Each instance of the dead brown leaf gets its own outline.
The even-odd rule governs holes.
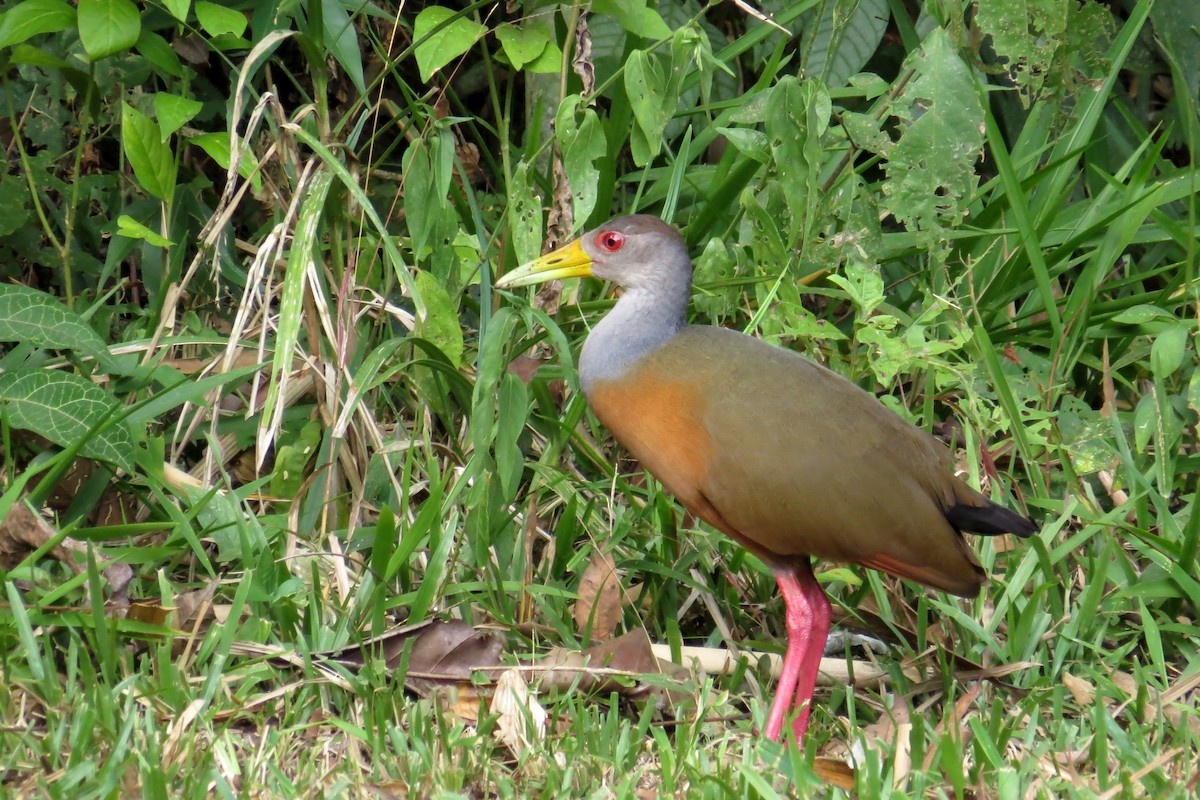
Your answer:
[[[548,360],[547,358],[542,358],[527,354],[521,354],[512,360],[507,367],[507,371],[514,375],[524,383],[529,384],[533,379],[537,372]]]
[[[651,684],[617,680],[620,678],[635,678],[639,675],[663,675],[682,682],[689,674],[685,668],[656,657],[648,636],[643,629],[636,629],[610,641],[600,643],[583,651],[554,648],[538,666],[545,668],[538,682],[541,687],[567,690],[577,685],[583,691],[615,691],[625,697],[640,699],[655,689]],[[672,699],[683,699],[687,695],[680,693]]]
[[[595,91],[595,69],[592,57],[592,39],[585,15],[580,14],[577,20],[575,34],[575,53],[572,60],[572,69],[582,82],[581,95],[590,96]]]
[[[531,694],[527,682],[519,669],[508,669],[499,676],[491,701],[490,711],[497,716],[494,732],[497,737],[518,758],[529,751],[535,743],[542,741],[546,735],[547,712]]]
[[[0,568],[11,570],[29,555],[58,538],[58,532],[44,519],[22,503],[16,502],[11,508],[8,514],[0,524]],[[101,570],[109,585],[110,591],[109,602],[123,610],[128,601],[128,587],[133,577],[133,570],[124,562],[110,561],[105,564]],[[67,565],[73,571],[80,574],[85,568],[88,549],[84,543],[65,536],[47,551],[49,555]]]
[[[592,639],[600,641],[611,639],[622,616],[622,589],[614,560],[610,554],[597,552],[585,570],[580,583],[577,600],[572,613],[578,630],[586,637],[589,632]]]
[[[471,723],[477,721],[480,701],[491,695],[491,681],[475,679],[478,671],[492,671],[500,665],[501,641],[491,633],[477,630],[461,620],[427,620],[394,629],[364,642],[345,648],[314,652],[312,663],[337,683],[336,673],[321,665],[323,661],[331,661],[357,672],[369,659],[380,659],[390,669],[397,669],[411,640],[411,650],[404,679],[405,687],[418,695],[436,699],[452,712]],[[234,651],[269,656],[291,666],[301,667],[307,662],[294,651],[281,648],[266,651],[249,643],[237,643]]]
[[[547,217],[547,243],[555,247],[559,246],[569,238],[574,228],[574,216],[573,195],[569,180],[565,170],[560,151],[556,148],[553,155],[553,176],[554,180],[552,200]]]
[[[855,789],[855,771],[850,765],[841,760],[823,757],[815,757],[813,763],[813,772],[826,783],[849,792]]]
[[[1062,672],[1062,678],[1063,684],[1071,694],[1075,702],[1079,705],[1085,707],[1089,707],[1093,705],[1095,698],[1095,686],[1091,683],[1068,672]]]

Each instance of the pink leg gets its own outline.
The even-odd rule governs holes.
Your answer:
[[[788,642],[781,675],[764,733],[770,740],[779,741],[785,715],[790,711],[795,715],[792,724],[795,741],[799,745],[807,728],[810,706],[821,658],[829,630],[831,611],[829,601],[813,575],[811,565],[806,561],[797,565],[789,572],[777,573],[777,582],[784,599]]]

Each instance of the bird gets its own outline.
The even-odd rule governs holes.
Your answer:
[[[778,742],[789,719],[793,740],[799,747],[806,733],[814,688],[830,625],[831,604],[813,572],[813,558],[861,565],[963,597],[977,596],[987,577],[962,533],[1031,535],[1039,529],[1033,521],[992,501],[953,475],[947,445],[885,407],[875,395],[802,355],[734,330],[686,323],[693,271],[686,243],[677,230],[654,215],[615,217],[570,243],[505,274],[495,285],[504,290],[562,278],[595,276],[624,289],[616,303],[587,335],[579,360],[579,384],[595,416],[687,511],[725,534],[759,558],[772,570],[785,605],[786,648],[775,696],[762,733]]]

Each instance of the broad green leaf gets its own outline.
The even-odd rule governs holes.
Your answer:
[[[863,68],[878,48],[889,25],[890,15],[888,0],[828,0],[823,6],[823,12],[815,23],[805,26],[800,49],[804,55],[804,75],[819,78],[828,86],[840,87]]]
[[[25,0],[6,11],[0,21],[0,48],[6,48],[23,42],[36,35],[63,31],[76,25],[76,10],[68,4],[59,0]]]
[[[534,60],[526,64],[525,71],[530,73],[551,74],[558,73],[562,66],[563,53],[557,42],[551,41]]]
[[[141,17],[136,5],[130,0],[79,0],[77,18],[80,39],[89,58],[93,62],[109,56],[127,51],[138,41],[141,31]]]
[[[765,129],[775,167],[790,213],[788,239],[808,243],[815,220],[810,219],[819,207],[817,200],[820,193],[819,175],[824,156],[820,140],[827,129],[832,112],[832,102],[819,79],[806,80],[802,85],[796,78],[790,76],[780,81],[771,91],[772,97],[767,109]]]
[[[866,268],[853,264],[848,264],[843,275],[830,275],[829,280],[843,288],[858,310],[860,319],[868,319],[885,299],[884,284],[882,277],[877,269]]]
[[[1185,354],[1189,330],[1183,325],[1177,325],[1169,329],[1162,331],[1155,337],[1151,347],[1151,367],[1154,376],[1159,379],[1164,379],[1175,373],[1181,367]]]
[[[720,133],[741,153],[760,163],[766,163],[769,158],[767,135],[761,131],[748,128],[719,127],[715,129]]]
[[[456,305],[444,287],[435,276],[425,270],[415,269],[414,278],[426,303],[426,316],[422,319],[418,319],[413,335],[428,341],[438,348],[456,368],[461,365],[464,346],[462,330]]]
[[[645,166],[657,155],[661,147],[662,134],[674,111],[675,102],[668,103],[668,86],[658,57],[640,49],[631,54],[625,64],[624,81],[626,93],[637,125],[631,130],[630,147],[635,166]]]
[[[92,358],[101,363],[109,363],[110,357],[102,339],[82,317],[55,298],[41,291],[17,284],[0,284],[0,342],[29,342],[35,346],[57,350],[70,350]]]
[[[43,49],[26,44],[18,44],[12,50],[9,57],[10,63],[21,65],[35,66],[48,69],[55,69],[67,71],[76,70],[78,66],[57,57]]]
[[[200,147],[217,163],[225,170],[229,169],[231,161],[230,139],[227,131],[217,133],[206,133],[190,137],[185,141]],[[257,189],[261,180],[255,171],[258,162],[252,151],[247,148],[242,148],[242,157],[238,166],[238,172],[243,178],[252,179]]]
[[[540,197],[534,194],[529,174],[530,167],[527,161],[521,160],[508,183],[509,203],[508,208],[509,224],[514,250],[519,263],[525,263],[534,259],[540,254],[542,242],[542,210]]]
[[[573,94],[565,98],[559,108],[555,126],[555,135],[560,145],[564,167],[571,191],[573,201],[574,223],[576,230],[584,224],[595,208],[600,172],[594,164],[607,153],[606,135],[595,111],[583,104],[581,95]]]
[[[310,420],[300,431],[295,439],[278,447],[269,485],[271,495],[280,498],[294,498],[298,496],[302,485],[307,478],[306,468],[320,444],[323,435],[324,427],[318,420]]]
[[[1164,45],[1171,53],[1193,98],[1200,97],[1200,17],[1200,8],[1194,0],[1156,0],[1151,11],[1155,35],[1163,40]]]
[[[1022,0],[1022,2],[981,2],[976,5],[975,23],[983,34],[990,35],[993,49],[1000,60],[1007,63],[1009,74],[1020,89],[1020,96],[1026,105],[1038,95],[1059,49],[1062,45],[1067,28],[1069,12],[1068,5],[1074,0]]]
[[[0,374],[0,402],[4,403],[7,420],[12,427],[35,432],[62,447],[74,445],[103,420],[113,415],[119,404],[115,397],[86,379],[72,373],[47,370]],[[79,450],[86,457],[105,461],[127,470],[132,470],[133,439],[128,428],[122,422],[114,422],[101,427]]]
[[[244,13],[227,7],[203,0],[198,0],[195,5],[197,19],[204,31],[213,36],[228,34],[239,38],[246,29],[248,22]]]
[[[485,26],[460,16],[461,12],[439,6],[431,6],[424,9],[418,14],[414,23],[414,33],[415,55],[422,81],[429,81],[435,71],[467,52],[486,31]],[[448,24],[434,32],[443,22]]]
[[[191,6],[190,0],[163,0],[163,4],[176,20],[180,22],[187,22],[187,20]]]
[[[361,94],[367,94],[357,32],[350,15],[340,0],[322,0],[325,46]]]
[[[647,6],[646,0],[593,0],[592,13],[612,15],[627,32],[652,40],[662,40],[671,37],[672,31],[657,10]]]
[[[884,166],[887,176],[883,186],[886,208],[910,229],[924,233],[924,241],[932,243],[944,228],[960,225],[964,201],[975,189],[979,180],[975,165],[983,142],[983,111],[976,93],[974,76],[954,50],[949,37],[943,29],[936,29],[925,39],[922,48],[904,62],[918,75],[890,108],[901,121],[902,131]]]
[[[15,176],[7,175],[0,177],[0,238],[9,236],[30,224],[32,217],[29,201],[28,193]],[[19,48],[26,48],[22,44]]]
[[[1178,318],[1167,310],[1148,304],[1138,304],[1116,314],[1111,318],[1115,322],[1130,325],[1140,325],[1156,320],[1164,320],[1173,321]]]
[[[1154,394],[1148,393],[1141,397],[1135,409],[1134,416],[1134,427],[1135,447],[1137,452],[1144,453],[1148,444],[1155,432],[1157,425],[1157,409]]]
[[[165,143],[156,123],[129,105],[122,103],[122,148],[139,182],[146,191],[164,201],[169,201],[174,193],[176,177],[176,165],[172,150]]]
[[[196,100],[165,92],[158,92],[155,96],[155,109],[158,119],[161,141],[166,142],[170,135],[196,116],[203,109],[203,104]]]
[[[161,71],[164,75],[177,78],[183,78],[183,68],[179,57],[164,38],[153,31],[143,30],[136,43],[135,50]]]
[[[130,238],[144,240],[156,247],[171,247],[174,243],[131,217],[127,215],[119,215],[117,234]]]
[[[514,68],[520,69],[537,59],[553,40],[553,33],[548,24],[537,22],[530,22],[520,26],[510,23],[501,24],[495,32],[506,56]]]

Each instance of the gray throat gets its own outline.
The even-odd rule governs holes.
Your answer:
[[[690,282],[685,280],[678,286],[661,285],[626,290],[611,311],[592,329],[583,346],[579,364],[581,388],[587,395],[596,382],[618,378],[639,360],[667,342],[684,327]]]

